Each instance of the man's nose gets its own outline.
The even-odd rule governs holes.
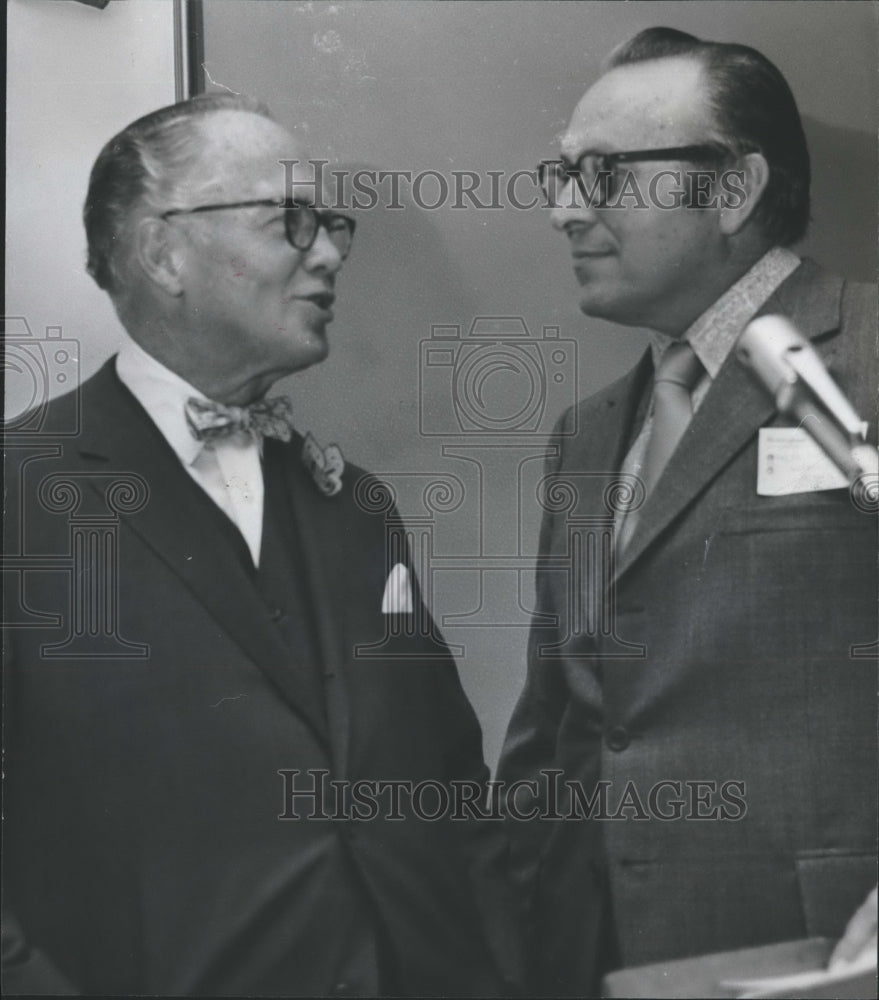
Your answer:
[[[333,273],[339,270],[343,262],[343,258],[338,248],[330,238],[325,226],[319,225],[314,243],[305,254],[303,262],[308,270],[321,270]]]
[[[557,196],[556,203],[551,210],[550,217],[551,224],[559,231],[565,231],[566,226],[573,223],[588,225],[594,224],[597,218],[595,210],[590,200],[573,180],[569,179]]]

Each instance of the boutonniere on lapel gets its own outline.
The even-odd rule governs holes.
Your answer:
[[[338,445],[332,444],[322,449],[310,432],[305,436],[301,458],[304,464],[311,474],[319,490],[327,497],[331,497],[339,493],[342,487],[342,475],[344,471],[344,460]]]

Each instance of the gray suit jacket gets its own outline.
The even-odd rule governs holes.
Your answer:
[[[623,966],[816,934],[837,934],[875,879],[875,662],[865,645],[876,639],[876,519],[853,502],[847,489],[767,498],[756,494],[758,429],[783,422],[766,394],[732,356],[723,367],[642,512],[626,552],[606,578],[587,559],[588,582],[572,591],[564,572],[545,564],[537,576],[537,617],[530,637],[528,680],[511,722],[499,775],[507,781],[538,777],[541,769],[560,769],[560,814],[572,811],[568,779],[588,796],[602,788],[589,819],[510,823],[519,878],[531,914],[536,991],[587,993],[594,985],[600,927],[610,907]],[[563,561],[571,553],[571,524],[597,524],[608,515],[608,488],[635,434],[652,376],[649,354],[631,373],[579,406],[576,436],[556,439],[547,459],[550,484],[570,499],[551,505],[542,527],[541,554]],[[781,286],[761,312],[787,314],[812,340],[861,415],[875,423],[876,345],[875,290],[844,283],[807,261]]]

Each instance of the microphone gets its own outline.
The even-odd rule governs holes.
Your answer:
[[[860,418],[828,372],[815,349],[787,318],[779,315],[769,315],[758,318],[747,325],[736,345],[736,354],[740,362],[753,371],[774,399],[779,412],[795,419],[814,439],[839,469],[854,483],[864,475],[879,475],[879,452],[865,441],[869,424]]]

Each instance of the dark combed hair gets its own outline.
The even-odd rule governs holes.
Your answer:
[[[790,245],[805,236],[810,216],[810,159],[801,120],[792,92],[778,68],[758,51],[743,45],[703,41],[688,33],[665,27],[656,27],[642,31],[612,52],[607,64],[609,69],[634,63],[680,56],[696,58],[705,69],[709,82],[709,99],[721,140],[738,155],[760,151],[769,164],[770,178],[753,217],[767,238],[775,244]]]
[[[127,247],[126,230],[133,208],[140,204],[150,205],[158,211],[174,206],[175,191],[197,159],[202,147],[195,124],[209,114],[227,110],[248,111],[271,119],[270,112],[263,104],[247,96],[231,94],[208,94],[159,109],[133,122],[106,143],[92,168],[83,214],[88,246],[87,271],[101,288],[113,294],[121,289],[120,260]]]

